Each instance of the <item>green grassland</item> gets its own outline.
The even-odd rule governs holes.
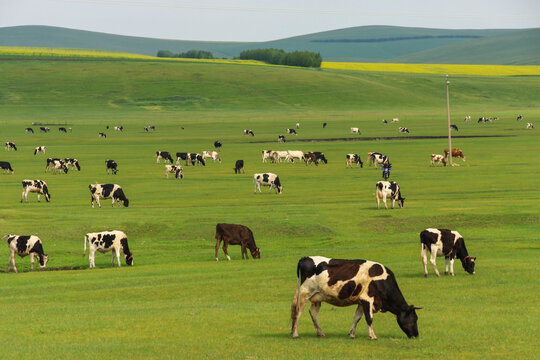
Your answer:
[[[539,274],[538,257],[540,224],[538,166],[540,155],[537,130],[525,130],[525,121],[540,125],[539,77],[451,77],[452,122],[460,127],[454,135],[487,137],[453,138],[453,146],[461,148],[468,158],[457,167],[429,167],[429,155],[447,148],[446,139],[413,139],[369,141],[328,141],[276,143],[277,136],[299,121],[298,139],[351,138],[350,126],[361,128],[360,138],[399,136],[396,124],[381,125],[381,119],[400,118],[399,126],[409,127],[411,136],[446,135],[445,79],[433,75],[323,71],[259,66],[144,62],[12,61],[0,66],[0,140],[16,142],[18,152],[2,150],[0,160],[11,162],[15,174],[0,174],[0,234],[34,234],[41,238],[50,257],[48,271],[29,271],[29,258],[16,258],[20,274],[5,273],[9,254],[5,243],[0,249],[0,317],[5,331],[0,339],[0,359],[42,358],[46,359],[179,358],[283,359],[344,358],[537,358]],[[296,287],[296,265],[299,258],[310,255],[380,261],[393,271],[407,302],[425,308],[418,311],[420,338],[409,341],[390,314],[375,314],[374,330],[379,339],[370,342],[364,320],[359,323],[356,341],[347,337],[355,309],[324,305],[319,317],[327,338],[317,338],[306,308],[299,325],[300,340],[290,339],[290,303]],[[477,257],[476,275],[467,275],[456,261],[456,277],[424,278],[420,255],[419,232],[429,226],[457,229],[465,238],[470,254]],[[399,181],[405,201],[405,209],[377,210],[373,190],[382,173],[370,167],[345,169],[345,154],[355,152],[365,160],[368,151],[379,151],[389,156],[393,165],[391,180]],[[96,269],[88,270],[88,258],[82,256],[84,233],[112,229],[126,231],[134,258],[134,267],[111,268],[111,254],[96,254]],[[227,262],[220,248],[219,262],[214,261],[215,226],[219,221],[249,225],[261,250],[261,260],[242,261],[239,246],[228,247],[233,261]],[[156,164],[155,151],[203,152],[219,139],[224,143],[220,154],[224,162],[184,167],[184,180],[164,179],[164,164]],[[261,164],[262,149],[323,151],[330,162],[326,165]],[[130,201],[129,208],[112,208],[106,199],[101,209],[91,209],[88,183],[120,183]],[[278,173],[284,186],[284,194],[253,194],[252,173],[266,171]],[[21,179],[44,179],[49,186],[53,201],[37,203],[35,194],[29,194],[29,203],[20,204]],[[77,157],[82,169],[59,176],[44,172],[46,157]],[[60,133],[54,125],[50,133],[25,134],[23,130],[34,122],[73,127],[72,134]],[[105,159],[115,159],[120,166],[117,176],[105,174]],[[244,159],[246,174],[234,175],[233,166],[236,159]],[[499,116],[497,123],[476,124],[478,116]],[[45,144],[48,154],[33,156],[33,148]],[[124,125],[124,132],[105,131],[105,126]],[[254,129],[255,138],[241,135],[245,128]],[[156,125],[156,132],[144,133],[143,126]],[[525,116],[524,123],[514,120],[519,113]],[[102,130],[108,133],[107,139],[97,138]],[[439,271],[444,267],[444,259],[438,258]],[[474,119],[463,123],[465,114]]]

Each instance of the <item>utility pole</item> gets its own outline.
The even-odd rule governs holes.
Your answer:
[[[452,161],[452,146],[451,137],[450,116],[449,95],[449,84],[448,75],[446,75],[446,95],[447,111],[448,131],[448,147],[449,151],[448,156],[448,160],[449,166],[453,166]]]

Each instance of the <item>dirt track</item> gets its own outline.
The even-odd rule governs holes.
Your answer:
[[[360,137],[338,138],[314,139],[287,139],[286,142],[316,142],[339,141],[370,141],[393,140],[411,140],[434,139],[446,139],[448,136],[398,136],[394,137]],[[461,136],[452,136],[452,138],[494,138],[516,136],[514,135],[474,135],[466,136],[468,135]],[[249,143],[274,143],[278,141],[252,141]]]

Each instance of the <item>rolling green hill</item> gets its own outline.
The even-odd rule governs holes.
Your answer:
[[[216,57],[236,57],[242,50],[273,47],[288,51],[305,50],[320,52],[325,61],[364,62],[446,63],[537,65],[540,61],[538,42],[539,29],[525,30],[454,30],[381,26],[364,26],[323,32],[265,42],[213,42],[170,40],[123,36],[78,30],[44,26],[19,26],[0,28],[0,46],[28,46],[95,49],[153,55],[159,50],[169,50],[175,53],[196,49],[212,51]]]

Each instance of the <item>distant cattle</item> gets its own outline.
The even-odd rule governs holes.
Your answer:
[[[326,128],[327,124],[325,121],[322,126],[324,128]]]
[[[44,132],[46,133],[50,131],[50,128],[46,127],[40,127],[40,131]]]
[[[235,164],[235,169],[234,167],[235,174],[239,174],[241,170],[244,174],[245,173],[244,168],[244,161],[242,160],[237,160]]]
[[[369,166],[370,165],[373,164],[376,170],[378,164],[384,165],[384,163],[389,162],[389,160],[388,156],[382,154],[377,152],[368,152],[367,162]]]
[[[262,150],[262,162],[265,163],[267,159],[268,159],[272,160],[271,156],[272,150]]]
[[[261,189],[261,185],[269,187],[270,193],[274,188],[276,193],[281,194],[283,191],[283,186],[281,185],[279,177],[275,174],[271,173],[257,173],[253,176],[255,187],[255,195],[258,189],[262,193]]]
[[[183,170],[182,166],[178,165],[165,165],[165,175],[167,179],[169,177],[169,173],[174,173],[176,179],[183,179],[184,175],[183,174]]]
[[[155,131],[156,130],[155,126],[152,125],[147,128],[151,131]],[[182,129],[183,131],[183,128]]]
[[[296,123],[296,128],[298,129],[300,127],[300,123]]]
[[[388,124],[388,121],[384,119],[382,120],[382,124]]]
[[[0,169],[4,170],[4,173],[12,173],[14,172],[9,162],[1,161],[0,162]]]
[[[395,201],[397,201],[400,208],[404,208],[404,202],[405,198],[402,197],[398,183],[393,181],[392,182],[384,181],[378,181],[376,184],[376,196],[377,208],[380,209],[380,200],[382,199],[386,209],[388,209],[386,201],[387,197],[391,199],[391,208],[394,209]]]
[[[478,123],[485,123],[492,122],[492,118],[490,117],[480,117],[477,122]]]
[[[12,150],[17,151],[17,147],[16,147],[15,143],[11,142],[6,142],[5,145],[5,149],[9,151]]]
[[[297,133],[295,129],[289,129],[291,128],[287,129],[286,128],[286,133],[288,134],[292,134],[297,135]]]
[[[180,164],[180,160],[185,160],[185,165],[188,166],[190,161],[193,166],[197,163],[201,163],[204,167],[207,164],[201,154],[195,153],[187,153],[179,152],[177,153],[176,154],[177,158],[176,165]]]
[[[445,167],[446,165],[446,160],[445,156],[437,154],[431,154],[431,163],[430,161],[431,166],[435,166],[435,162],[437,162],[437,164],[441,164],[442,163]]]
[[[15,273],[18,273],[15,263],[15,254],[18,254],[22,258],[30,254],[31,271],[34,269],[34,256],[38,259],[39,268],[45,268],[48,261],[48,255],[44,253],[42,242],[37,236],[32,235],[28,236],[20,235],[10,235],[12,234],[3,236],[3,238],[7,238],[10,254],[7,271],[9,272],[12,267]]]
[[[21,197],[21,204],[25,199],[28,203],[28,193],[33,192],[37,193],[37,199],[40,203],[40,196],[43,194],[47,202],[49,202],[51,197],[50,193],[48,191],[47,182],[40,180],[23,180],[22,183],[23,191]]]
[[[219,141],[215,141],[214,144],[214,148],[216,149],[220,149],[222,147],[222,143]]]
[[[159,163],[162,158],[164,161],[164,162],[168,161],[172,164],[174,162],[172,157],[169,152],[163,151],[156,151],[157,161],[155,162]]]
[[[114,129],[114,131],[118,131],[122,132],[123,130],[123,126],[115,126]]]
[[[38,155],[36,154],[40,153],[46,154],[46,147],[44,146],[40,146],[36,147],[34,151],[34,155]]]
[[[148,132],[149,130],[147,126],[144,126],[143,128],[145,132]]]
[[[351,127],[350,130],[351,133],[356,134],[361,134],[361,131],[360,133],[359,128],[355,127]]]
[[[522,115],[518,115],[516,119],[516,121],[519,121],[523,119],[523,116]]]
[[[454,276],[453,264],[456,257],[461,260],[464,270],[470,274],[474,274],[475,263],[476,257],[472,257],[468,254],[463,237],[457,231],[429,228],[424,230],[420,233],[421,247],[421,254],[425,277],[428,277],[427,264],[427,252],[431,253],[430,261],[437,276],[440,277],[436,264],[436,257],[441,256],[445,256],[445,275],[449,274],[449,263],[450,265],[450,275]]]
[[[61,132],[67,133],[67,129],[64,127],[59,127],[58,131],[59,130]]]
[[[49,171],[50,169],[53,174],[57,174],[62,171],[66,174],[68,173],[68,167],[66,163],[62,160],[57,158],[48,158],[46,161],[46,166],[45,171]]]
[[[409,129],[405,127],[399,127],[398,130],[398,132],[403,133],[409,133]]]
[[[75,167],[79,172],[81,170],[80,165],[78,160],[74,158],[65,158],[64,161],[67,166],[71,166],[72,171]]]
[[[272,162],[276,163],[277,162],[281,162],[282,160],[287,161],[289,155],[288,151],[272,151],[270,155],[272,160]]]
[[[451,123],[450,128],[456,131],[459,131],[458,126],[453,124],[452,125]]]
[[[241,225],[220,223],[216,225],[216,232],[215,237],[216,241],[215,252],[215,258],[218,262],[218,252],[221,242],[223,242],[223,251],[229,261],[231,259],[227,252],[228,245],[241,245],[241,249],[242,259],[249,259],[247,252],[247,249],[249,249],[254,260],[260,258],[260,249],[256,246],[252,231],[248,227]]]
[[[359,155],[355,154],[347,154],[346,157],[346,167],[352,167],[352,164],[356,164],[357,168],[359,165],[362,169],[363,166],[363,162],[361,160]]]
[[[106,138],[107,136],[105,133],[101,132],[99,133],[99,137],[101,137]]]
[[[452,151],[452,157],[458,157],[463,159],[463,161],[466,161],[466,158],[463,153],[461,149],[457,149],[453,148]],[[449,153],[448,149],[444,149],[444,153],[446,158],[448,158],[448,153]]]
[[[365,315],[369,337],[373,340],[377,339],[372,327],[373,315],[377,312],[389,312],[395,315],[399,326],[406,335],[410,338],[418,337],[417,318],[416,310],[421,308],[408,304],[401,293],[393,272],[382,264],[366,260],[350,260],[334,259],[318,256],[311,256],[300,259],[297,266],[297,287],[291,304],[292,338],[298,338],[298,321],[305,306],[310,300],[311,306],[309,310],[318,337],[326,337],[319,324],[318,314],[323,301],[337,307],[357,305],[352,325],[349,331],[349,337],[354,338],[357,325],[363,314]]]
[[[89,249],[89,262],[90,268],[95,268],[95,252],[98,251],[104,253],[113,250],[112,265],[114,268],[114,260],[116,255],[118,267],[121,267],[120,258],[120,252],[124,253],[124,258],[127,265],[132,266],[133,264],[133,255],[130,251],[126,234],[122,231],[115,230],[111,231],[107,231],[96,233],[86,233],[84,240],[84,251],[83,256],[86,256],[87,246],[87,242]]]
[[[471,116],[470,115],[466,115],[468,116],[465,116],[464,121],[466,122],[470,120],[471,120]]]
[[[72,133],[72,128],[70,128],[72,127],[68,128],[68,132],[71,133]]]
[[[393,123],[399,122],[399,118],[394,118],[390,121]]]
[[[244,129],[243,134],[244,135],[249,135],[254,136],[254,132],[250,129]]]
[[[328,163],[327,159],[325,157],[324,153],[320,152],[313,152],[313,155],[314,153],[318,161],[321,161],[325,163],[326,164]]]
[[[283,135],[279,135],[278,138],[278,143],[282,143],[286,142],[285,136]]]
[[[295,159],[300,161],[304,160],[304,153],[303,151],[295,150],[288,150],[287,153],[288,153],[286,159],[288,161],[290,161],[294,163]]]
[[[30,133],[34,134],[34,132],[33,128],[26,128],[25,131],[26,133]]]
[[[113,208],[116,201],[120,207],[122,203],[125,207],[129,207],[129,201],[126,197],[120,185],[114,184],[94,184],[90,184],[89,189],[91,193],[91,204],[93,209],[95,200],[101,209],[100,199],[112,199]]]
[[[309,152],[304,155],[304,160],[307,166],[309,163],[313,163],[316,165],[318,165],[320,161],[324,162],[326,165],[327,161],[327,160],[322,152]]]
[[[117,167],[117,163],[113,160],[107,160],[105,161],[106,165],[106,170],[108,175],[110,170],[113,174],[116,175],[118,171]]]
[[[203,151],[202,156],[203,159],[206,159],[211,158],[214,162],[217,161],[220,163],[221,163],[221,159],[217,151]]]
[[[526,125],[526,129],[534,129],[534,125],[531,123],[527,123]]]

